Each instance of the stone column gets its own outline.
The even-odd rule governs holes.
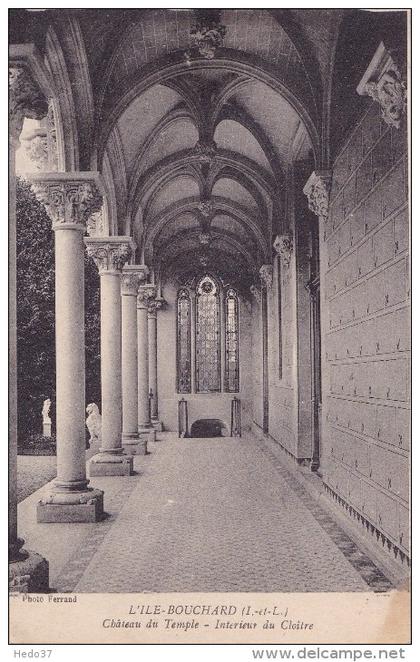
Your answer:
[[[145,281],[149,270],[145,265],[128,265],[123,268],[121,284],[122,306],[122,401],[123,423],[122,442],[125,449],[133,454],[146,453],[145,444],[139,445],[138,422],[138,368],[137,313],[137,295],[140,284]]]
[[[39,522],[77,522],[96,521],[103,516],[103,492],[88,487],[89,482],[86,477],[85,438],[85,343],[84,320],[84,254],[83,237],[88,219],[102,204],[102,196],[100,192],[99,174],[91,172],[73,172],[32,175],[32,187],[37,197],[44,205],[52,221],[55,238],[56,337],[56,347],[57,477],[52,487],[38,504],[37,514]]]
[[[9,244],[9,359],[9,503],[9,535],[8,539],[9,557],[9,589],[15,592],[43,592],[49,589],[49,563],[42,557],[34,552],[23,549],[24,540],[18,537],[17,508],[17,343],[16,316],[16,191],[15,154],[19,144],[19,139],[25,116],[38,119],[44,117],[47,111],[47,102],[36,86],[28,69],[24,66],[12,63],[9,69],[9,226],[8,230]]]
[[[268,296],[267,291],[272,288],[273,273],[273,269],[272,265],[262,265],[260,270],[261,288],[261,304],[262,326],[262,349],[263,371],[263,430],[264,434],[268,434],[269,430],[269,382],[268,345]]]
[[[158,405],[158,386],[157,363],[157,312],[162,308],[165,303],[164,299],[158,297],[150,300],[148,308],[148,332],[149,354],[149,390],[152,396],[151,401],[151,421],[153,428],[162,432],[162,424],[159,420]]]
[[[137,300],[137,318],[138,340],[138,429],[140,435],[149,432],[151,425],[149,407],[149,369],[148,346],[148,310],[149,302],[155,298],[155,286],[151,285],[144,285],[139,288]]]
[[[101,386],[102,412],[102,443],[98,454],[90,459],[90,476],[131,475],[133,470],[133,458],[124,454],[122,446],[122,387],[121,356],[121,276],[123,266],[130,258],[136,246],[130,237],[112,236],[114,237],[90,237],[85,239],[88,254],[93,258],[98,268],[100,277],[101,321]]]

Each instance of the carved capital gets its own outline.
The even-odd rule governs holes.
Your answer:
[[[148,313],[150,317],[156,317],[158,311],[163,308],[166,304],[166,301],[161,297],[157,297],[149,300],[148,305]]]
[[[124,237],[117,236],[100,239],[91,237],[85,239],[88,255],[93,258],[98,268],[100,274],[108,272],[117,272],[121,273],[124,266],[130,259],[134,251],[135,246],[131,237]]]
[[[273,281],[273,266],[270,264],[265,264],[263,265],[262,265],[259,271],[261,281],[262,285],[266,287],[267,289],[271,289]]]
[[[32,188],[37,198],[44,206],[51,220],[54,230],[65,229],[71,227],[84,231],[91,215],[99,210],[102,204],[102,195],[98,186],[98,178],[97,173],[60,173],[36,174],[31,176]]]
[[[137,298],[137,307],[141,309],[148,309],[151,301],[155,299],[156,295],[156,287],[151,284],[146,284],[139,287]]]
[[[287,267],[289,267],[292,254],[293,254],[294,244],[293,233],[289,232],[283,235],[277,235],[273,244],[275,251],[280,257],[283,263]]]
[[[329,199],[331,183],[331,176],[329,171],[314,171],[309,178],[304,187],[303,191],[308,199],[308,206],[310,210],[321,219],[325,222],[327,220],[329,211]]]
[[[383,121],[396,128],[400,127],[401,119],[406,112],[407,104],[407,93],[406,84],[396,63],[392,56],[386,48],[383,42],[381,42],[357,88],[358,95],[368,95],[380,104]]]
[[[121,281],[121,294],[124,296],[137,296],[139,288],[146,280],[149,273],[149,268],[145,265],[126,265],[123,269]]]
[[[260,304],[261,300],[261,290],[255,285],[251,285],[250,287],[250,291],[251,293],[256,299]]]
[[[23,123],[25,117],[32,119],[41,119],[47,115],[48,109],[48,105],[47,100],[34,81],[28,68],[22,63],[17,62],[9,64],[9,136],[13,141],[17,142],[22,129]]]

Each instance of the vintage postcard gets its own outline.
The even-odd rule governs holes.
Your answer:
[[[410,205],[410,9],[304,8],[57,8],[9,8],[9,466],[9,624],[11,644],[410,644],[410,639]]]

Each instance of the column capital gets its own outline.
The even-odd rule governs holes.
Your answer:
[[[103,191],[99,173],[93,172],[73,172],[63,173],[56,172],[52,173],[39,173],[29,176],[34,194],[45,208],[52,222],[53,230],[68,229],[77,229],[84,232],[90,216],[101,208]]]
[[[9,138],[17,145],[25,117],[32,119],[42,119],[48,114],[48,103],[46,98],[35,82],[29,67],[24,62],[14,61],[9,62]]]
[[[331,175],[330,171],[325,170],[321,171],[313,171],[302,190],[308,199],[308,208],[323,221],[327,221],[329,210],[329,198],[331,183]]]
[[[94,237],[85,237],[85,243],[88,255],[93,258],[100,274],[107,273],[121,273],[124,266],[134,253],[135,249],[135,244],[131,237],[125,236],[111,236],[106,238]]]
[[[273,281],[273,266],[270,264],[263,264],[260,269],[259,272],[260,277],[262,285],[266,287],[267,289],[271,289]]]
[[[260,304],[261,301],[261,291],[258,287],[257,285],[251,285],[250,287],[250,291],[251,293],[256,299]]]
[[[137,296],[139,287],[146,279],[149,273],[149,268],[145,265],[127,265],[123,267],[121,283],[121,294],[124,296]]]
[[[140,309],[148,309],[151,301],[155,299],[156,295],[156,286],[151,284],[147,284],[145,285],[141,285],[138,290],[137,303],[137,307]]]
[[[378,47],[370,63],[357,88],[357,93],[363,96],[367,95],[379,103],[383,120],[387,124],[399,128],[403,116],[406,112],[407,104],[407,97],[406,82],[404,81],[398,66],[391,54],[386,48],[382,41]]]
[[[289,267],[294,247],[294,240],[292,232],[289,231],[284,234],[276,236],[273,245],[275,252],[279,255],[285,266]]]
[[[166,304],[166,300],[161,297],[154,297],[156,298],[151,298],[148,303],[148,311],[149,317],[156,317],[157,315],[158,310],[162,309]]]

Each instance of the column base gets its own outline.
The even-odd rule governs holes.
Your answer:
[[[22,558],[13,562],[9,562],[9,591],[12,593],[44,593],[49,592],[49,566],[48,561],[38,554],[30,550],[22,551]]]
[[[75,491],[60,492],[52,489],[37,503],[37,523],[44,523],[97,522],[104,517],[103,499],[104,495],[103,491],[96,489],[88,489],[79,492]]]
[[[126,453],[133,456],[136,455],[147,455],[147,442],[146,438],[140,437],[139,434],[123,434],[122,439],[123,448]]]
[[[89,472],[91,477],[116,476],[129,476],[133,475],[133,458],[131,455],[119,454],[113,454],[104,452],[100,452],[91,458],[89,464]]]
[[[152,427],[158,432],[162,432],[163,430],[163,425],[161,421],[157,419],[152,419],[151,424],[152,422]]]

